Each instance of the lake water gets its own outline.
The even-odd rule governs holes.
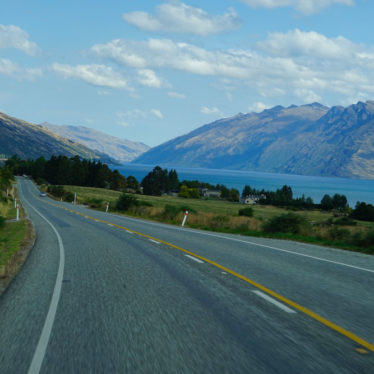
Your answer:
[[[303,194],[307,197],[312,197],[315,203],[319,203],[325,193],[331,195],[336,193],[340,194],[344,194],[347,198],[351,207],[354,207],[357,201],[362,201],[368,203],[374,204],[374,180],[360,180],[340,178],[306,176],[282,174],[258,172],[231,170],[192,168],[175,167],[180,181],[185,180],[197,180],[203,182],[207,182],[214,185],[218,184],[222,184],[229,188],[236,188],[241,192],[246,184],[258,189],[273,190],[280,188],[285,184],[291,186],[294,193],[294,197],[299,197]],[[126,177],[132,175],[140,182],[153,169],[154,165],[128,164],[124,164],[120,166],[112,166],[113,169],[118,169],[120,173]],[[172,168],[159,165],[169,170]]]

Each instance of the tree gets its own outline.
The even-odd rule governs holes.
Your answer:
[[[147,195],[154,195],[159,196],[163,193],[170,191],[169,185],[169,181],[167,169],[163,169],[157,165],[147,176],[145,176],[141,183],[143,189],[143,193]]]
[[[127,185],[127,188],[131,189],[137,192],[139,189],[139,183],[135,177],[133,176],[128,176],[126,181]]]
[[[326,210],[332,210],[334,206],[333,203],[333,201],[330,195],[326,194],[325,194],[321,200],[321,209]]]
[[[334,194],[334,195],[332,198],[332,202],[334,209],[344,210],[347,206],[347,199],[345,195]]]
[[[171,169],[168,174],[168,181],[169,187],[168,185],[169,191],[177,191],[179,188],[179,184],[180,184],[177,173],[175,169]]]
[[[245,185],[242,191],[242,194],[241,195],[243,198],[248,196],[252,194],[252,190],[250,186],[249,185]]]
[[[371,204],[367,204],[363,202],[357,202],[355,208],[352,212],[350,216],[355,219],[359,220],[370,221],[374,221],[374,206]]]

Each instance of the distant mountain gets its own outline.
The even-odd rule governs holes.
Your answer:
[[[120,162],[128,162],[134,159],[150,149],[150,147],[142,143],[129,141],[129,140],[122,139],[82,126],[53,125],[45,122],[40,125],[50,130],[57,134],[66,138],[80,143],[96,151],[107,154],[112,158]]]
[[[219,120],[201,127],[187,134],[174,139],[153,148],[136,159],[134,163],[158,164],[174,166],[235,169],[295,174],[374,179],[374,101],[367,101],[346,107],[336,106],[329,108],[318,103],[299,106],[293,105],[287,108],[277,106],[259,113],[239,114],[233,117]]]
[[[34,159],[43,156],[48,159],[53,155],[65,155],[69,157],[78,155],[84,158],[100,160],[106,162],[111,162],[115,161],[107,155],[90,149],[83,145],[60,136],[43,127],[26,122],[22,120],[11,117],[3,113],[0,113],[0,154],[4,154],[10,156],[17,154],[20,158],[27,159]]]

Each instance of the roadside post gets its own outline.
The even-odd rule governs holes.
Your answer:
[[[14,208],[17,208],[17,200],[18,199],[14,198]]]
[[[16,204],[16,221],[19,221],[19,206],[20,205]]]
[[[77,197],[75,192],[74,195],[74,205],[76,205],[76,197]]]
[[[186,211],[184,217],[181,227],[182,226],[183,228],[187,219],[188,213],[188,211]]]
[[[109,202],[107,202],[106,205],[106,213],[108,213],[109,206]]]

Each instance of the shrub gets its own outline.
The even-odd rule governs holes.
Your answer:
[[[274,233],[278,232],[287,233],[297,234],[301,232],[303,227],[307,225],[307,221],[302,217],[293,213],[286,213],[288,214],[283,214],[279,216],[274,217],[267,221],[263,226],[264,232]]]
[[[163,218],[172,220],[173,219],[177,216],[177,214],[181,212],[181,207],[176,206],[172,205],[166,204],[162,213]]]
[[[239,210],[238,215],[240,216],[253,217],[254,213],[254,212],[253,208],[249,207],[245,207],[247,208],[243,208]]]
[[[133,196],[129,195],[125,193],[122,193],[116,203],[115,208],[118,210],[122,211],[126,211],[130,209],[131,207],[138,206],[139,204],[139,202],[137,198]]]
[[[90,207],[95,208],[99,208],[102,204],[103,203],[103,199],[97,198],[90,198],[86,200]]]
[[[352,219],[346,216],[339,218],[334,221],[334,224],[344,226],[353,226],[358,224]]]
[[[330,240],[335,241],[347,241],[349,240],[351,235],[350,234],[349,230],[341,228],[334,227],[328,231],[328,235]]]
[[[49,187],[48,185],[47,192],[49,193],[56,197],[63,197],[64,193],[65,195],[65,191],[63,187],[64,186],[56,185],[50,185]]]
[[[68,191],[69,192],[65,192],[63,195],[64,200],[68,202],[70,202],[74,201],[74,194],[72,192]]]
[[[6,224],[6,219],[2,216],[0,216],[0,229],[1,229],[5,228]]]

